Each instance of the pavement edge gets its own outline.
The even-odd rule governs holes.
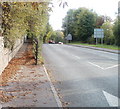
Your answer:
[[[61,107],[63,107],[58,95],[57,96],[57,91],[55,90],[54,85],[53,85],[51,80],[49,76],[46,68],[44,64],[43,66],[44,70],[49,81],[50,85],[52,91],[58,106],[60,109],[64,109]]]
[[[81,45],[77,45],[69,44],[65,44],[68,45],[78,47],[86,48],[91,49],[102,51],[113,53],[118,54],[120,54],[120,51],[118,50],[117,49],[115,53],[115,51],[110,51],[112,50],[100,48],[87,46]]]

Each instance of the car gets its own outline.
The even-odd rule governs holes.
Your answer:
[[[56,43],[52,40],[49,40],[48,43],[50,44],[54,44]]]
[[[63,44],[63,42],[58,42],[58,44]]]

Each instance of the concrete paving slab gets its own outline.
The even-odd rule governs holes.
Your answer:
[[[50,83],[42,65],[38,65],[24,64],[25,65],[20,65],[20,68],[14,76],[8,81],[7,86],[1,87],[0,86],[0,90],[5,92],[5,96],[9,97],[10,98],[6,101],[5,102],[1,101],[2,107],[58,107],[58,105],[55,98],[53,93],[51,89]],[[28,48],[27,44],[24,44],[22,48],[20,50],[15,57],[16,58],[20,58],[24,55],[21,55],[21,52],[26,52],[27,46]]]

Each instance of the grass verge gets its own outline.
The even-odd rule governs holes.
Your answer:
[[[82,45],[95,47],[101,48],[105,48],[115,50],[120,50],[120,47],[114,45],[110,45],[100,44],[95,45],[95,44],[82,43],[78,42],[72,42],[69,44],[78,45]]]

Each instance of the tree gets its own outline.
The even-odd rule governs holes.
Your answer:
[[[55,30],[56,34],[55,41],[56,43],[61,42],[65,41],[64,40],[64,35],[62,31],[57,30],[56,32]]]
[[[86,9],[85,9],[79,14],[78,18],[79,16],[78,23],[78,30],[75,32],[78,34],[79,38],[79,40],[84,41],[82,42],[87,42],[87,39],[92,36],[92,35],[94,31],[95,18],[94,14],[90,11]]]
[[[74,11],[75,10],[71,9],[67,12],[67,16],[63,19],[63,26],[61,26],[65,29],[64,30],[66,37],[70,32],[72,34],[74,31],[73,27],[74,29],[74,22],[75,24],[74,19]]]
[[[37,37],[40,42],[41,42],[45,34],[47,22],[48,22],[48,13],[50,9],[49,6],[49,2],[17,2],[5,2],[1,3],[3,11],[3,22],[2,24],[3,34],[5,41],[5,47],[8,47],[12,49],[12,48],[14,45],[15,40],[24,36],[27,32],[27,31],[31,32],[31,34],[35,37]]]
[[[118,20],[117,18],[114,24],[113,31],[115,38],[115,42],[117,46],[120,46],[120,17],[118,17]]]
[[[110,16],[105,16],[107,15],[103,16],[104,20],[104,22],[112,22],[112,20]]]
[[[68,33],[72,34],[73,38],[73,40],[78,41],[86,42],[89,37],[93,34],[93,32],[95,25],[95,20],[96,16],[95,18],[95,13],[85,8],[80,8],[76,10],[74,10],[70,9],[67,13],[67,16],[64,18],[63,23],[63,27],[65,31],[65,33],[67,33],[68,35]]]
[[[96,28],[100,28],[105,21],[104,20],[104,16],[97,16],[95,26]]]
[[[48,41],[51,36],[53,32],[53,30],[50,24],[48,23],[47,22],[46,28],[46,32],[44,38],[43,36],[43,41],[44,43],[48,42]]]
[[[115,44],[115,41],[113,33],[113,26],[110,22],[107,22],[103,23],[104,24],[100,27],[103,29],[104,29],[104,35],[105,35],[104,39],[104,43],[110,45]]]
[[[64,40],[64,35],[62,31],[58,30],[54,31],[53,31],[50,38],[48,39],[51,40],[52,40],[56,42],[56,43],[61,42],[65,41]]]

